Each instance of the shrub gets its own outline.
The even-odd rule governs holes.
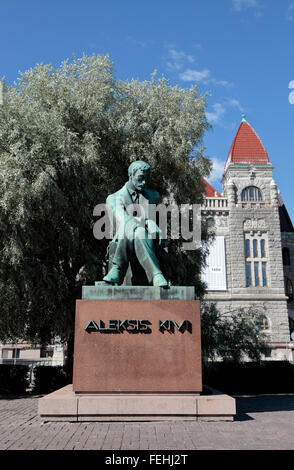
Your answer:
[[[34,380],[33,393],[49,393],[63,387],[69,383],[66,373],[63,367],[59,366],[37,366],[34,370]]]
[[[0,394],[24,394],[29,385],[28,375],[29,371],[29,367],[24,365],[0,364]]]
[[[267,344],[267,337],[263,328],[263,324],[265,317],[265,313],[252,307],[247,310],[241,308],[226,312],[222,312],[218,310],[215,303],[201,301],[201,333],[202,355],[203,363],[214,361],[219,358],[225,360],[232,360],[236,363],[244,361],[244,358],[248,358],[253,361],[260,361],[262,354],[266,354],[268,349]]]

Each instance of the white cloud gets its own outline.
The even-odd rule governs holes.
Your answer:
[[[256,8],[259,6],[257,0],[232,0],[234,10],[237,11],[241,11],[250,8]]]
[[[287,11],[286,18],[288,21],[293,21],[294,19],[294,2],[292,2],[288,7]]]
[[[216,157],[212,157],[214,158],[211,158],[212,164],[213,164],[211,173],[209,178],[207,178],[207,180],[210,184],[211,183],[218,181],[219,182],[223,176],[225,164],[225,161],[222,160]]]
[[[194,58],[192,55],[188,55],[186,54],[182,51],[178,51],[174,48],[171,47],[169,50],[169,54],[170,58],[176,61],[189,61],[187,62],[192,63],[194,62]]]
[[[222,86],[228,88],[234,85],[233,84],[233,83],[226,80],[218,80],[214,78],[213,78],[209,81],[212,83],[217,86]]]
[[[234,107],[238,109],[243,113],[245,110],[239,101],[240,100],[234,99],[229,99],[227,102],[228,105],[232,107]]]
[[[179,79],[185,82],[201,82],[205,84],[211,84],[217,86],[227,87],[228,88],[232,86],[232,83],[226,80],[219,80],[211,76],[211,72],[208,68],[200,69],[193,68],[188,68],[188,64],[192,64],[195,62],[195,58],[193,55],[185,53],[184,51],[178,49],[173,45],[168,45],[168,58],[166,64],[167,67],[170,72],[174,72],[178,74]],[[202,47],[198,44],[193,46],[199,48]]]
[[[206,112],[206,116],[208,121],[212,124],[218,124],[226,113],[226,109],[224,105],[224,104],[219,103],[215,103],[212,107],[213,111],[211,112]]]
[[[168,61],[167,63],[167,67],[169,71],[179,71],[182,67],[182,66],[179,62],[175,62],[174,60],[174,62]]]
[[[210,76],[211,74],[210,70],[206,68],[206,69],[201,70],[191,69],[187,69],[182,72],[179,74],[179,78],[183,81],[187,82],[191,81],[196,82],[202,82],[207,85],[211,84],[217,86],[221,86],[229,88],[233,85],[232,83],[226,80],[218,80],[215,78]]]
[[[148,46],[152,45],[153,41],[142,41],[130,35],[126,36],[126,38],[127,42],[139,47],[144,48]]]
[[[174,70],[178,71],[182,69],[186,63],[194,63],[195,60],[193,56],[182,51],[177,50],[174,45],[170,45],[169,48],[168,53],[168,57],[169,59],[167,63],[167,66],[169,70],[174,71]]]
[[[241,112],[239,113],[244,113],[245,109],[238,100],[234,98],[230,98],[221,103],[216,103],[211,106],[212,110],[206,112],[206,116],[209,123],[214,125],[218,125],[227,128],[231,126],[225,122],[225,118],[228,112],[234,108]]]
[[[198,70],[186,69],[184,72],[180,73],[179,78],[184,81],[191,81],[200,82],[207,78],[210,74],[210,72],[208,69]]]

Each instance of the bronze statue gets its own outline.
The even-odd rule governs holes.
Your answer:
[[[149,218],[148,209],[149,204],[159,204],[159,192],[146,188],[150,175],[150,165],[142,161],[135,161],[129,167],[129,180],[121,189],[107,198],[106,203],[110,221],[113,225],[114,237],[109,247],[111,269],[102,281],[111,284],[123,284],[130,263],[132,274],[132,285],[150,285],[164,287],[168,285],[160,264],[166,265],[167,254],[164,250],[164,244],[160,237],[160,230],[155,221]]]

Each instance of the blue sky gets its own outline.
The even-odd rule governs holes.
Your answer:
[[[20,71],[24,71],[38,63],[51,63],[57,66],[65,59],[84,54],[109,54],[114,64],[116,78],[126,80],[137,79],[141,80],[150,79],[151,73],[156,69],[159,75],[167,77],[172,85],[189,87],[198,81],[201,92],[209,92],[207,116],[214,129],[205,135],[206,154],[216,163],[211,182],[220,191],[220,179],[226,158],[243,113],[261,138],[275,167],[274,176],[293,221],[294,217],[294,194],[292,190],[294,170],[294,96],[289,96],[294,89],[294,0],[113,0],[109,2],[97,0],[53,0],[49,2],[30,0],[11,0],[1,4],[0,49],[1,47],[0,78],[5,76],[8,83],[14,83]]]

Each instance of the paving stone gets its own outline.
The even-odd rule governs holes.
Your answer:
[[[124,423],[104,422],[54,422],[42,423],[37,414],[38,397],[8,398],[0,396],[0,450],[121,450],[202,450],[256,450],[294,450],[294,394],[288,395],[276,395],[236,397],[237,405],[237,415],[234,422],[203,422],[191,421],[161,422],[128,422]]]

